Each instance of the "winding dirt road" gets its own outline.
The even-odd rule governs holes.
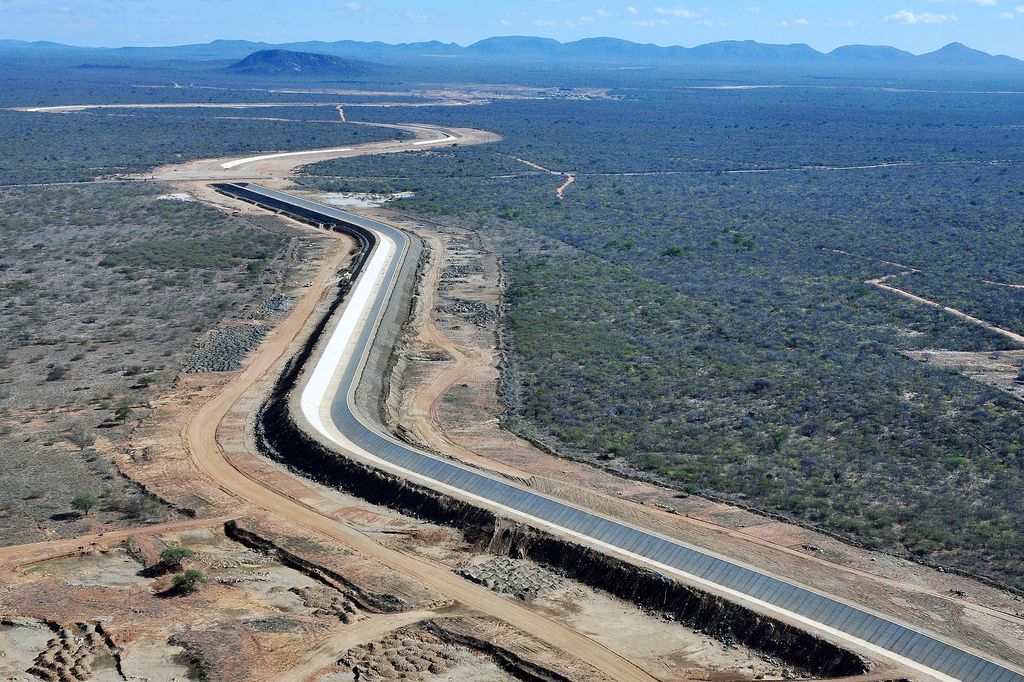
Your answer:
[[[256,382],[266,377],[268,372],[284,356],[329,287],[330,281],[347,254],[347,250],[335,249],[317,275],[310,290],[251,358],[246,369],[229,382],[219,394],[203,406],[188,424],[184,437],[185,445],[197,469],[221,490],[246,502],[325,535],[396,571],[416,579],[460,602],[490,616],[506,621],[525,633],[572,654],[607,674],[611,679],[653,682],[655,678],[601,644],[548,618],[487,589],[468,582],[443,566],[384,547],[349,525],[337,521],[307,504],[268,487],[237,469],[227,460],[216,439],[217,428],[232,406]]]
[[[271,370],[284,358],[321,300],[327,295],[336,272],[348,256],[348,238],[339,238],[305,294],[249,360],[245,369],[235,377],[190,420],[183,436],[184,444],[196,468],[221,490],[243,501],[325,535],[394,570],[418,580],[456,600],[485,614],[506,621],[523,632],[587,662],[614,680],[652,682],[657,679],[605,646],[518,603],[455,575],[447,567],[382,546],[352,526],[325,515],[309,504],[270,487],[234,467],[227,459],[217,440],[218,427],[233,405],[257,382],[272,379]],[[389,153],[403,149],[421,149],[415,143],[438,139],[438,133],[459,136],[459,144],[476,144],[501,139],[491,133],[418,126],[419,140],[353,146],[350,150],[254,160],[240,165],[241,171],[223,169],[224,158],[183,164],[191,170],[184,172],[178,167],[160,169],[154,176],[164,180],[192,182],[202,179],[238,179],[224,174],[251,173],[246,166],[279,179],[300,164],[310,163],[319,156]]]

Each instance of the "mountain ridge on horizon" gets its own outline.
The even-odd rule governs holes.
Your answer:
[[[286,50],[370,61],[434,62],[442,58],[453,58],[468,62],[509,61],[524,63],[540,62],[576,66],[675,66],[698,65],[877,68],[1004,71],[1024,72],[1024,61],[1004,55],[993,55],[953,42],[937,50],[919,55],[886,45],[845,45],[824,53],[803,43],[783,44],[762,43],[751,40],[725,40],[690,47],[662,46],[609,37],[589,38],[563,43],[553,39],[530,36],[494,36],[465,46],[437,41],[406,43],[392,43],[342,40],[332,42],[310,41],[274,44],[241,40],[219,39],[208,43],[161,47],[88,48],[45,41],[29,42],[0,38],[0,50],[8,52],[51,52],[65,54],[84,52],[91,56],[205,59],[240,59],[262,50]]]

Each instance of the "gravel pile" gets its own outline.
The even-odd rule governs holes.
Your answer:
[[[442,280],[457,280],[461,281],[470,274],[470,266],[466,265],[450,265],[443,270],[441,277]]]
[[[436,308],[438,313],[459,316],[479,326],[482,326],[496,319],[498,314],[491,309],[484,302],[453,298],[451,305]]]
[[[274,320],[280,318],[290,310],[295,300],[292,296],[275,295],[262,303],[259,307],[248,314],[249,319],[270,320]]]
[[[528,601],[536,598],[543,591],[556,588],[563,584],[559,576],[547,570],[520,560],[503,557],[497,557],[484,563],[460,570],[459,575],[499,593],[509,594],[523,601]]]
[[[110,656],[110,651],[104,638],[92,623],[78,623],[74,630],[66,628],[56,637],[49,641],[46,650],[37,656],[32,667],[27,672],[42,680],[58,681],[87,680],[93,676],[92,666],[97,657]]]
[[[315,587],[299,588],[293,587],[288,590],[299,596],[306,607],[314,609],[314,615],[321,615],[335,617],[344,623],[349,624],[358,618],[359,611],[358,606],[347,596],[335,590],[323,587]]]
[[[214,329],[205,337],[197,342],[197,349],[182,370],[186,373],[197,373],[221,371],[231,371],[239,369],[249,352],[258,346],[271,327],[267,325],[257,324],[247,324],[219,329]]]
[[[456,649],[423,632],[392,633],[381,640],[353,648],[346,652],[338,662],[339,666],[352,669],[357,680],[408,679],[419,679],[424,673],[443,674],[463,660]]]

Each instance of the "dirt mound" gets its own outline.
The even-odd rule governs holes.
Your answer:
[[[541,592],[561,586],[563,581],[557,574],[525,561],[504,557],[496,557],[488,561],[458,571],[459,575],[497,592],[511,595],[526,602],[535,599]]]
[[[48,642],[46,649],[35,658],[34,664],[27,672],[42,680],[52,681],[89,680],[93,675],[93,664],[100,658],[113,659],[113,651],[107,639],[95,624],[86,622],[62,629],[59,634]]]
[[[402,630],[389,635],[380,640],[350,649],[338,660],[338,665],[353,671],[357,680],[408,679],[418,679],[425,674],[442,674],[462,662],[462,657],[456,648],[445,644],[438,638],[424,632],[415,630]]]
[[[300,588],[292,587],[288,591],[302,598],[304,606],[315,609],[313,614],[336,617],[344,623],[349,624],[353,622],[359,617],[359,605],[347,596],[335,590],[325,587],[314,587]]]

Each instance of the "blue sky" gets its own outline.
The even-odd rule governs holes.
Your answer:
[[[807,43],[823,52],[845,44],[887,44],[921,54],[956,40],[976,49],[1024,58],[1024,0],[866,0],[840,3],[809,0],[716,0],[679,4],[672,0],[530,0],[498,2],[483,0],[0,0],[0,38],[53,41],[85,46],[166,45],[206,42],[216,39],[244,39],[276,43],[309,40],[379,40],[391,43],[436,40],[466,44],[495,35],[538,35],[568,41],[588,37],[609,36],[662,45],[692,46],[717,40],[746,39],[779,43]]]

